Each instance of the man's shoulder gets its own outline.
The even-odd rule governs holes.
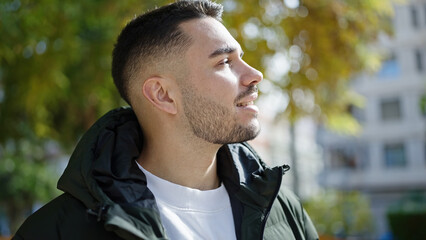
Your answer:
[[[55,230],[57,226],[60,222],[62,217],[68,210],[64,206],[68,205],[67,203],[69,201],[72,206],[72,198],[66,194],[62,194],[45,205],[28,217],[18,230],[13,239],[36,239],[42,237],[45,239],[57,239],[58,237]]]
[[[59,196],[51,201],[31,215],[26,220],[19,229],[13,239],[23,239],[27,240],[36,239],[89,239],[97,234],[100,236],[105,235],[103,239],[115,239],[111,237],[112,233],[106,232],[101,222],[96,221],[96,217],[88,214],[85,207],[82,202],[73,197],[69,194],[66,193]]]
[[[296,211],[300,211],[303,210],[303,209],[300,198],[292,191],[285,185],[281,185],[281,186],[280,190],[278,194],[278,198],[279,200],[284,202],[283,204],[287,205],[288,207],[292,208]]]
[[[280,189],[277,197],[272,207],[272,211],[277,211],[280,215],[284,215],[288,218],[290,217],[296,220],[303,218],[303,207],[299,198],[290,190],[289,190],[287,186],[283,185],[282,185]]]
[[[268,220],[265,231],[265,239],[275,239],[266,237],[269,236],[275,236],[284,234],[289,236],[291,235],[297,237],[294,239],[318,239],[317,233],[309,217],[304,209],[300,200],[286,185],[282,185],[279,192],[277,197],[274,202]]]

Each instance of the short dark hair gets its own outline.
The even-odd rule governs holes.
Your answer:
[[[129,82],[133,75],[145,67],[144,64],[149,63],[152,59],[160,57],[165,57],[175,53],[179,53],[183,50],[187,49],[191,41],[190,37],[185,35],[179,27],[180,23],[193,19],[199,18],[212,17],[221,22],[221,16],[224,8],[219,4],[206,0],[193,1],[191,0],[182,0],[150,11],[135,18],[127,24],[119,35],[113,51],[112,68],[112,76],[115,84],[121,96],[127,103],[131,105],[129,94]]]

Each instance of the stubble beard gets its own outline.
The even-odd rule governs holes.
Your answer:
[[[254,139],[260,133],[260,128],[257,119],[254,119],[254,123],[251,123],[246,126],[244,126],[238,122],[236,111],[233,111],[209,99],[208,99],[197,93],[196,89],[186,84],[180,88],[183,96],[184,112],[186,117],[194,135],[210,143],[224,145],[222,144],[236,143]]]

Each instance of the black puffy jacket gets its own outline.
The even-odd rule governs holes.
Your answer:
[[[72,240],[99,239],[168,239],[160,220],[160,215],[153,195],[146,185],[146,178],[134,161],[139,155],[143,139],[139,124],[131,108],[121,108],[109,112],[95,123],[82,138],[72,155],[68,165],[58,183],[58,188],[65,192],[47,204],[28,218],[17,232],[13,239],[68,239]],[[224,145],[218,152],[218,173],[229,194],[233,211],[237,239],[283,239],[290,240],[319,239],[314,226],[297,198],[281,184],[282,177],[288,166],[270,168],[265,165],[253,149],[246,143]]]

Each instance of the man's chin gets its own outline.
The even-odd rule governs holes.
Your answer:
[[[245,129],[244,133],[240,133],[238,136],[240,137],[238,139],[234,139],[234,141],[226,142],[229,144],[233,143],[237,143],[249,141],[255,139],[259,134],[261,129],[259,125],[254,125],[256,126],[250,126],[250,127]]]
[[[256,131],[255,131],[251,137],[243,141],[249,141],[255,139],[260,133],[261,128],[259,126]]]

